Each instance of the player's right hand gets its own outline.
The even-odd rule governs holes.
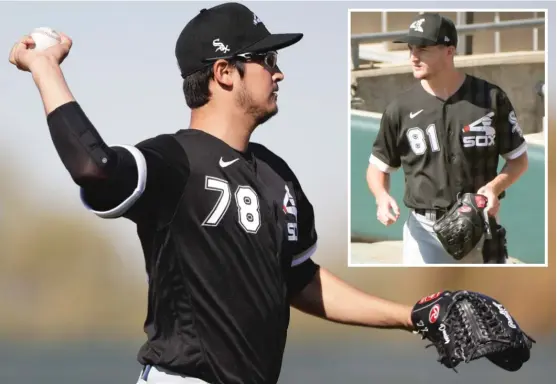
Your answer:
[[[18,42],[14,44],[10,52],[9,59],[10,63],[14,65],[19,69],[23,71],[33,72],[33,68],[39,63],[46,61],[48,61],[56,65],[61,64],[68,55],[72,45],[72,41],[67,35],[60,33],[61,39],[61,43],[52,46],[42,51],[36,51],[33,49],[35,44],[32,38],[27,35],[21,38]]]
[[[377,199],[377,218],[380,222],[386,226],[388,226],[396,222],[400,215],[400,211],[395,199],[388,194],[385,195]]]

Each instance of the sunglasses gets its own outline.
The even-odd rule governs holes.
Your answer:
[[[202,60],[207,63],[213,62],[221,59],[228,60],[236,58],[242,59],[249,62],[256,62],[263,63],[271,69],[275,69],[277,67],[278,55],[277,51],[270,51],[263,53],[247,53],[237,54],[232,56],[212,58]]]

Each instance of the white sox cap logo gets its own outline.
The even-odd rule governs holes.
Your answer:
[[[213,41],[213,46],[216,47],[217,47],[215,51],[216,52],[221,51],[224,53],[226,53],[230,51],[230,50],[227,45],[223,44],[225,43],[220,42],[220,39],[216,39],[214,40]]]
[[[425,20],[424,18],[417,20],[412,23],[409,28],[414,30],[418,32],[423,32],[422,24],[426,21]]]
[[[253,16],[254,16],[253,20],[253,24],[256,25],[260,23],[261,23],[261,21],[258,16],[254,13]]]

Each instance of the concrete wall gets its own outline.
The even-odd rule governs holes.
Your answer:
[[[500,31],[500,52],[526,51],[533,49],[533,33],[534,29],[530,27],[516,28]],[[351,33],[354,34],[382,32],[381,12],[353,12],[351,15]],[[483,31],[470,34],[472,37],[472,54],[493,53],[495,48],[495,31]],[[387,12],[387,20],[386,31],[392,31],[407,30],[412,20],[416,14],[415,12]],[[500,21],[527,19],[545,17],[545,13],[539,11],[535,17],[533,12],[500,12]],[[495,16],[495,12],[472,12],[473,24],[492,22]],[[538,50],[542,51],[545,50],[545,28],[538,28]],[[451,19],[456,25],[456,12],[441,12],[439,13]],[[402,44],[389,44],[389,49],[395,50],[407,48]],[[464,41],[464,36],[459,36],[459,41]]]
[[[507,93],[516,110],[518,118],[524,133],[533,133],[542,131],[543,127],[544,105],[543,99],[535,93],[534,86],[540,81],[545,81],[545,66],[543,53],[526,52],[520,53],[493,55],[487,55],[483,57],[468,56],[454,62],[459,69],[469,74],[482,78],[499,86]],[[353,72],[353,80],[357,85],[357,94],[364,102],[357,108],[366,111],[382,113],[387,105],[396,95],[416,82],[408,65],[398,65],[376,69]]]

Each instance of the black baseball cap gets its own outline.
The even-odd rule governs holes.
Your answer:
[[[457,46],[458,38],[456,28],[453,22],[449,19],[437,13],[424,13],[416,16],[411,24],[409,28],[408,34],[393,42],[396,43],[405,43],[420,46],[432,46],[436,45]]]
[[[271,34],[255,13],[242,4],[231,2],[218,5],[208,9],[203,9],[186,25],[177,39],[175,53],[181,73],[183,78],[202,69],[214,60],[222,58],[231,58],[238,54],[247,53],[261,53],[278,50],[294,44],[302,39],[303,33]]]

